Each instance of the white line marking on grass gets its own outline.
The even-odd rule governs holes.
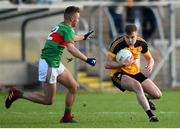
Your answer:
[[[180,114],[180,112],[167,112],[166,112],[161,111],[156,113],[160,114]]]
[[[3,114],[11,114],[9,113],[14,114],[23,114],[21,115],[26,114],[48,114],[55,115],[60,113],[54,112],[3,112]]]
[[[107,115],[111,114],[115,115],[113,114],[137,114],[139,112],[94,112],[90,114],[107,114]]]
[[[61,113],[57,112],[24,112],[26,113],[22,112],[2,112],[2,114],[10,114],[8,113],[17,114],[21,114],[19,115],[23,114],[21,115],[26,114],[44,114],[57,115]],[[108,115],[113,114],[111,115],[118,114],[134,114],[143,113],[141,112],[85,112],[86,114],[88,113],[89,114],[106,114]],[[180,112],[169,112],[159,111],[161,112],[157,112],[157,114],[178,114],[179,116]],[[74,113],[79,114],[84,113],[84,112],[74,112]]]

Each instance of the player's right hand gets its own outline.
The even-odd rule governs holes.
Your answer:
[[[128,57],[123,63],[126,67],[127,66],[133,63],[134,59],[134,56],[130,56],[132,57]]]
[[[95,66],[96,62],[96,59],[94,58],[87,58],[86,63],[87,63],[92,66]]]

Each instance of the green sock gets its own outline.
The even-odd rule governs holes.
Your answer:
[[[65,108],[65,112],[71,112],[71,108],[67,107]]]
[[[66,118],[71,118],[72,117],[71,112],[71,108],[66,107],[65,109],[64,116]]]

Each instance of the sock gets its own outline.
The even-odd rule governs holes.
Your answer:
[[[71,112],[71,108],[66,107],[65,109],[64,116],[64,117],[68,118],[72,117]]]
[[[145,96],[149,102],[149,98],[147,94],[145,94]]]
[[[154,117],[154,115],[151,110],[147,110],[146,112],[149,118],[151,118],[153,115]]]

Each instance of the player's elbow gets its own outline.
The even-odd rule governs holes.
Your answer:
[[[105,67],[104,65],[105,69],[109,69],[109,66],[105,65]]]
[[[154,60],[155,59],[151,58],[151,61],[154,67]]]
[[[74,48],[72,47],[67,47],[67,50],[71,53],[75,52],[74,51]]]
[[[104,65],[105,69],[111,69],[110,65],[108,64],[110,63],[107,63]]]
[[[76,56],[76,50],[72,47],[71,47],[67,49],[69,53],[71,53],[75,58]]]

